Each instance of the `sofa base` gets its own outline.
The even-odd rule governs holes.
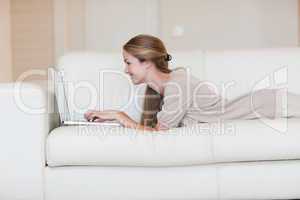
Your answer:
[[[300,198],[300,160],[285,160],[283,161],[240,162],[215,164],[197,166],[175,167],[95,167],[90,166],[46,167],[45,172],[46,177],[45,196],[47,200],[63,200],[67,199],[78,200],[97,200],[101,199],[108,200],[142,200],[147,199],[151,200],[160,199],[177,200],[214,199],[295,199]]]

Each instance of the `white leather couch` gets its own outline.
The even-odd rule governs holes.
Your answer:
[[[0,200],[67,200],[97,200],[102,199],[139,200],[148,199],[171,200],[180,199],[184,200],[209,199],[287,199],[300,198],[300,118],[280,118],[272,120],[262,118],[254,120],[235,120],[218,123],[202,123],[195,126],[178,128],[154,133],[136,131],[124,128],[107,128],[68,126],[60,127],[52,81],[45,87],[30,83],[9,83],[0,85],[1,112],[0,117],[1,129],[0,150]],[[300,48],[291,49],[271,49],[228,51],[216,51],[170,52],[173,57],[172,67],[184,66],[189,68],[193,74],[203,80],[207,80],[218,86],[220,92],[230,100],[252,90],[268,87],[286,87],[292,92],[300,94]],[[128,79],[122,75],[123,67],[121,54],[73,53],[63,57],[57,64],[57,69],[64,71],[64,78],[67,89],[68,105],[74,119],[88,108],[118,109],[123,110],[136,120],[140,119],[143,92],[145,86],[132,86]],[[59,106],[62,102],[57,98]],[[222,89],[227,88],[225,93]]]

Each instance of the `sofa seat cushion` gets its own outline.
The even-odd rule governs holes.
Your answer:
[[[172,166],[195,165],[222,162],[269,160],[300,159],[300,119],[295,118],[283,119],[267,120],[262,119],[256,120],[235,120],[218,123],[201,123],[193,126],[171,129],[167,131],[152,132],[140,131],[119,127],[107,128],[109,127],[85,126],[65,126],[54,129],[49,135],[47,139],[46,155],[48,167],[71,165],[87,165],[110,166]]]

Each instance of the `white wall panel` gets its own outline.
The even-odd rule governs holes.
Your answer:
[[[87,0],[86,9],[86,49],[105,51],[120,51],[123,44],[131,37],[137,34],[144,33],[157,35],[158,31],[158,18],[159,16],[158,1],[154,0],[109,0],[111,1],[103,0]]]

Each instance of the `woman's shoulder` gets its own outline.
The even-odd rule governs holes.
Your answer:
[[[188,73],[187,74],[187,69],[183,67],[179,67],[172,69],[171,73],[171,77],[170,80],[174,80],[173,81],[179,78],[186,78],[186,77]]]
[[[185,91],[193,89],[197,84],[200,81],[196,78],[191,74],[190,74],[186,68],[180,67],[181,68],[176,68],[172,70],[170,78],[168,82],[166,83],[165,88],[166,93],[174,93],[180,91]]]
[[[176,67],[171,69],[171,74],[179,74],[186,73],[187,72],[187,68],[183,67]]]
[[[172,70],[170,80],[172,82],[180,82],[188,84],[193,85],[201,81],[199,79],[193,75],[189,69],[184,67],[177,67]]]

